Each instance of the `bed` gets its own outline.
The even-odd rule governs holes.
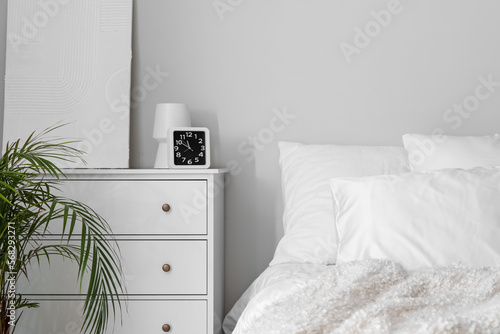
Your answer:
[[[403,146],[364,146],[310,145],[288,142],[279,142],[284,208],[283,219],[284,235],[278,245],[269,267],[257,278],[236,303],[224,320],[225,334],[283,333],[500,333],[500,135],[482,136],[455,136],[408,134],[403,136]]]

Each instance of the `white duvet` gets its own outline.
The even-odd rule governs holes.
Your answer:
[[[226,320],[225,328],[228,333],[231,320],[239,320],[232,334],[315,333],[480,333],[500,333],[500,268],[470,268],[460,265],[408,272],[395,262],[384,260],[369,260],[334,266],[302,265],[285,265],[277,268],[269,267],[242,298],[246,306],[240,317],[233,309]],[[235,308],[237,313],[238,303]]]

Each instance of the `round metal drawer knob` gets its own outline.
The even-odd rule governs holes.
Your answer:
[[[166,324],[165,323],[162,327],[163,332],[169,332],[171,328],[170,325]]]
[[[165,213],[166,212],[170,211],[171,208],[170,205],[165,203],[165,204],[162,205],[162,209]]]
[[[171,268],[169,264],[165,264],[162,266],[162,270],[165,272],[169,272]]]

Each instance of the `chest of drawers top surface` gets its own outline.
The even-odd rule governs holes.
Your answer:
[[[222,174],[226,173],[228,169],[219,169],[215,168],[209,169],[135,169],[90,169],[83,168],[79,169],[61,169],[65,174],[72,179],[77,178],[97,178],[118,179],[122,178],[152,179],[165,178],[174,179],[178,178],[181,179],[203,177],[207,177],[211,175]]]

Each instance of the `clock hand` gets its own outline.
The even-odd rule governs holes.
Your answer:
[[[181,145],[182,145],[188,148],[189,150],[190,147],[184,143],[183,142],[181,139]]]
[[[189,150],[193,151],[193,150],[190,146],[189,141],[186,140],[186,143],[183,143],[181,140],[181,145],[185,146],[187,148],[183,151],[185,152]]]

